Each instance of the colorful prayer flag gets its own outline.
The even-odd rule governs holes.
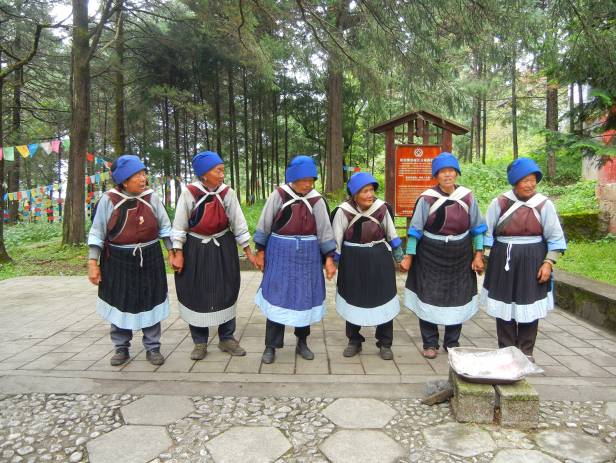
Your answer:
[[[51,142],[42,142],[41,141],[40,146],[46,154],[50,154],[52,151]]]
[[[62,141],[62,145],[65,150],[68,150],[70,147],[70,139],[66,139]]]
[[[6,161],[14,161],[14,147],[3,147],[4,159]]]
[[[61,141],[59,139],[55,139],[51,141],[51,151],[57,153],[59,153],[59,150]]]
[[[39,145],[38,143],[30,143],[32,144],[28,144],[28,149],[30,157],[33,157],[38,149]]]
[[[26,158],[30,156],[30,152],[27,145],[21,145],[15,147],[19,153],[20,155],[21,153],[22,157]]]

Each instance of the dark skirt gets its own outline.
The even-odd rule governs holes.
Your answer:
[[[265,253],[265,269],[262,282],[255,300],[267,318],[278,323],[299,327],[306,326],[321,320],[325,311],[325,286],[322,265],[322,259],[319,244],[316,236],[282,236],[273,234],[269,237]]]
[[[168,316],[167,282],[164,263],[160,243],[157,241],[149,245],[138,248],[107,245],[102,254],[100,263],[101,273],[101,281],[98,287],[98,295],[97,310],[104,318],[117,326],[127,329],[139,329],[153,325]]]
[[[462,239],[445,241],[428,237],[424,235],[417,245],[417,249],[406,282],[405,305],[415,313],[422,320],[437,324],[448,325],[460,324],[469,319],[476,313],[478,300],[477,291],[477,281],[475,273],[471,267],[473,256],[472,240],[469,234]]]
[[[184,260],[184,268],[182,272],[175,274],[175,282],[181,317],[189,324],[201,327],[219,325],[235,317],[237,300],[240,287],[240,272],[237,245],[233,234],[229,231],[217,239],[219,246],[212,240],[203,244],[202,239],[189,234],[183,248]]]
[[[540,318],[544,318],[553,307],[552,285],[551,280],[540,285],[537,280],[537,273],[543,262],[547,251],[547,246],[544,241],[536,243],[524,244],[511,244],[509,254],[509,270],[506,271],[508,244],[496,240],[491,250],[482,292],[482,303],[485,307],[487,313],[495,317],[508,321],[513,319],[522,323],[529,323]]]
[[[374,326],[392,320],[399,312],[394,261],[391,252],[383,242],[372,246],[356,246],[344,243],[338,268],[336,310],[344,319],[356,325],[365,326]]]

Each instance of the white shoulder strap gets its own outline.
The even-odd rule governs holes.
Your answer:
[[[437,191],[433,189],[429,189],[423,192],[420,196],[429,196],[437,198],[437,201],[430,207],[429,214],[433,214],[435,212],[448,200],[455,201],[468,213],[469,208],[467,204],[461,199],[471,192],[471,190],[463,186],[458,186],[451,195],[447,196],[443,195]]]
[[[308,199],[310,199],[321,196],[316,190],[312,189],[309,193],[304,196],[300,196],[296,194],[288,184],[284,184],[280,186],[284,191],[290,195],[292,199],[289,200],[282,205],[281,210],[299,200],[303,202],[307,207],[312,214],[313,212],[312,207]]]
[[[109,193],[113,193],[122,198],[114,207],[114,210],[117,209],[128,200],[132,199],[136,199],[140,201],[146,205],[153,211],[153,206],[147,201],[143,198],[149,194],[153,193],[153,189],[148,189],[136,196],[130,196],[123,193],[115,189],[112,189],[107,192]]]
[[[344,210],[355,215],[349,223],[347,228],[349,228],[362,217],[364,217],[374,222],[379,225],[381,225],[379,221],[371,215],[385,203],[381,200],[377,198],[370,208],[364,211],[360,211],[347,202],[342,203],[339,207]]]
[[[222,183],[216,190],[212,192],[207,190],[200,182],[194,182],[193,185],[197,187],[201,191],[205,194],[196,203],[193,209],[197,209],[200,205],[202,203],[210,196],[215,196],[224,208],[224,203],[222,198],[221,198],[220,194],[227,186],[226,184]]]
[[[538,212],[537,207],[549,198],[537,192],[533,197],[526,201],[522,201],[518,199],[515,195],[511,189],[503,195],[515,203],[498,219],[497,226],[503,222],[521,207],[526,207],[530,208],[533,212],[538,222],[541,222],[539,210]]]

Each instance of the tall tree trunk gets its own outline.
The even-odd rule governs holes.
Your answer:
[[[21,97],[23,78],[23,69],[18,69],[15,73],[13,89],[12,127],[13,142],[21,144]],[[20,191],[20,179],[22,160],[22,156],[15,152],[15,158],[8,175],[8,190],[12,192],[16,191]],[[14,201],[10,204],[9,211],[9,221],[12,223],[17,223],[19,216],[18,207],[20,202]]]
[[[555,178],[556,172],[556,156],[555,149],[553,145],[554,136],[555,132],[558,132],[558,84],[548,82],[546,93],[546,128],[548,132],[546,136],[547,154],[547,173],[550,178]]]
[[[169,100],[167,96],[165,96],[163,102],[162,113],[163,145],[163,162],[164,184],[164,188],[165,206],[171,206],[170,185],[171,168],[170,147],[170,134],[169,111]]]
[[[273,92],[272,105],[272,174],[272,183],[275,178],[276,185],[280,185],[279,168],[278,141],[278,96],[277,92]]]
[[[572,82],[569,86],[569,133],[574,133],[575,131],[575,121],[574,112],[575,108],[574,101],[574,85]]]
[[[284,108],[284,166],[285,170],[289,161],[288,157],[289,153],[289,141],[288,118],[288,110],[287,95],[285,90],[285,93],[283,102]]]
[[[263,123],[262,125],[263,117],[263,100],[261,92],[259,95],[259,102],[258,125],[258,152],[260,172],[261,186],[262,194],[262,198],[266,198],[265,172],[265,168],[263,148]]]
[[[116,157],[126,153],[125,107],[124,60],[124,13],[123,4],[124,0],[115,0],[117,11],[115,46],[115,68],[113,74],[114,98],[114,115],[113,138],[114,150]]]
[[[90,37],[88,29],[88,0],[72,0],[73,20],[72,45],[72,81],[71,104],[72,113],[70,135],[70,142],[66,198],[63,225],[63,244],[82,244],[85,239],[85,209],[84,182],[86,154],[90,128]]]
[[[258,194],[257,183],[257,125],[255,120],[257,112],[257,103],[256,98],[252,98],[251,105],[251,124],[252,130],[251,171],[250,196],[251,194],[250,204],[254,204],[254,200],[255,201]]]
[[[0,263],[6,263],[11,261],[10,257],[7,252],[4,241],[4,217],[5,203],[4,199],[5,161],[3,156],[0,160]],[[4,145],[3,119],[1,115],[3,114],[3,89],[4,79],[0,79],[0,146]],[[2,67],[2,55],[0,50],[0,71]]]
[[[215,90],[214,95],[216,126],[216,146],[217,152],[222,158],[222,133],[221,110],[220,81],[219,70],[219,66],[217,61],[214,72],[215,72]]]
[[[511,93],[512,97],[511,102],[512,135],[513,158],[516,159],[518,158],[518,142],[517,119],[517,106],[516,83],[517,79],[516,72],[516,68],[517,54],[514,44],[513,56],[512,56],[510,72],[511,84]]]
[[[247,79],[246,70],[245,66],[242,70],[243,100],[243,121],[244,143],[245,171],[245,186],[246,204],[250,204],[250,196],[251,192],[250,183],[250,165],[249,161],[250,151],[249,133],[248,120],[248,98]]]
[[[482,140],[482,151],[481,160],[482,164],[486,165],[487,138],[487,98],[484,91],[482,105],[482,129],[483,133]]]
[[[229,140],[230,152],[231,182],[232,188],[236,189],[238,197],[241,197],[239,178],[239,159],[237,135],[237,126],[235,106],[235,98],[233,82],[233,69],[231,65],[227,65],[228,85],[229,122],[230,132],[230,136]]]
[[[342,119],[342,96],[343,74],[339,64],[335,62],[336,58],[330,54],[328,58],[327,99],[328,100],[327,129],[327,135],[326,139],[327,149],[326,160],[328,172],[325,191],[331,193],[343,187],[343,142]]]
[[[174,159],[174,175],[175,191],[174,202],[177,206],[177,203],[181,189],[181,184],[179,179],[181,178],[181,155],[180,132],[180,122],[179,111],[175,103],[172,108],[173,112],[174,128],[175,154]]]
[[[585,117],[583,87],[582,83],[578,83],[578,103],[579,107],[578,126],[579,134],[583,136],[584,130],[584,121]]]

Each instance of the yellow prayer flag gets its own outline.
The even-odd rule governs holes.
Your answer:
[[[14,147],[18,150],[17,151],[23,156],[21,157],[27,158],[30,156],[30,152],[27,145],[22,145]]]

